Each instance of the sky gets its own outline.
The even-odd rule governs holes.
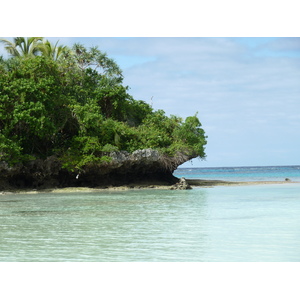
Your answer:
[[[42,6],[34,0],[24,1],[3,1],[1,8],[3,12],[0,19],[0,37],[31,36],[51,36],[54,43],[58,38],[61,44],[71,45],[75,42],[80,42],[88,46],[97,45],[118,63],[123,70],[125,84],[129,86],[131,95],[153,105],[154,109],[163,109],[168,115],[173,114],[185,117],[197,113],[203,128],[208,136],[206,150],[207,157],[205,161],[195,159],[182,165],[188,167],[255,166],[260,165],[299,165],[300,133],[300,44],[299,38],[299,2],[294,0],[276,1],[264,0],[240,1],[236,0],[186,1],[153,1],[149,2],[133,1],[86,1],[82,3],[53,0],[51,4]],[[162,295],[176,299],[190,290],[190,298],[218,299],[230,296],[231,300],[245,298],[245,283],[251,282],[253,298],[267,298],[280,299],[288,289],[291,295],[299,295],[298,290],[292,288],[297,268],[290,264],[287,271],[285,266],[272,265],[265,268],[250,265],[239,265],[240,269],[224,267],[221,272],[217,265],[201,266],[195,270],[191,264],[188,271],[177,266],[175,271],[168,265],[169,272],[163,271],[166,278],[156,290]],[[58,270],[65,273],[63,286],[73,286],[64,291],[61,284],[53,292],[70,296],[71,291],[73,299],[78,299],[88,291],[94,296],[99,294],[98,285],[93,281],[107,277],[107,271],[118,273],[111,265],[101,273],[99,268],[86,270],[76,266],[76,271]],[[145,282],[152,282],[159,270],[142,265],[136,275],[128,266],[126,270],[127,277],[113,282],[114,286],[119,285],[120,297],[127,293],[133,299],[145,298]],[[57,270],[46,268],[43,264],[43,269],[39,270],[39,278],[28,267],[24,270],[32,283],[32,278],[54,280]],[[41,289],[30,290],[31,299],[39,299],[44,287],[41,283]],[[20,270],[9,266],[4,274],[20,274]],[[252,283],[258,272],[264,276],[263,286],[260,281]],[[26,288],[31,286],[24,276],[20,282]],[[112,285],[107,281],[109,289],[104,289],[109,299]],[[205,282],[199,290],[195,278]],[[74,288],[74,282],[80,278],[79,289]],[[173,286],[180,279],[180,292]],[[11,286],[3,292],[11,297]],[[87,283],[79,276],[80,272],[87,278]],[[274,288],[274,283],[279,281],[278,288]],[[18,290],[24,295],[24,288]],[[0,55],[4,52],[0,45]],[[232,290],[232,282],[237,283]],[[221,289],[213,289],[217,284]]]
[[[50,41],[69,46],[79,42],[88,47],[96,46],[116,61],[123,71],[125,85],[129,86],[129,92],[135,99],[142,100],[152,105],[155,110],[162,109],[168,115],[176,115],[185,118],[196,113],[207,136],[206,160],[195,159],[182,165],[182,167],[204,167],[294,165],[300,165],[299,153],[300,145],[300,38],[294,37],[273,38],[258,37],[232,38],[186,37],[81,37],[49,37]],[[1,44],[0,53],[5,53]]]

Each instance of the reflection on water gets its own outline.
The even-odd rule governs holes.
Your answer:
[[[300,207],[299,194],[299,187],[283,190],[276,186],[220,187],[209,189],[197,189],[185,191],[147,190],[116,192],[104,192],[57,194],[45,193],[41,194],[5,195],[0,197],[0,261],[299,261],[300,237],[299,233],[300,223],[297,213]],[[284,202],[281,195],[285,195]]]

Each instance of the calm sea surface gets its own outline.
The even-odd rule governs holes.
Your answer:
[[[184,177],[192,179],[215,179],[229,181],[282,181],[288,178],[291,180],[300,182],[300,166],[271,166],[263,167],[260,166],[256,167],[234,167],[212,168],[180,168],[175,171],[174,175],[178,177]]]
[[[103,191],[99,192],[19,194],[0,195],[0,261],[90,261],[94,262],[133,261],[192,261],[196,262],[255,261],[290,262],[300,261],[300,183],[241,186],[220,186],[212,188],[196,188],[184,191],[156,190]],[[176,176],[190,178],[225,179],[236,180],[283,180],[287,177],[294,181],[300,180],[300,166],[293,167],[249,168],[222,168],[180,169],[175,172]]]

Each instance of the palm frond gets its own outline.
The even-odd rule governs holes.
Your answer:
[[[21,37],[15,37],[12,42],[8,40],[2,39],[0,39],[1,42],[5,44],[5,48],[8,52],[10,54],[13,56],[30,56],[37,55],[39,50],[38,47],[39,43],[41,43],[43,39],[42,37],[31,37],[27,38]]]

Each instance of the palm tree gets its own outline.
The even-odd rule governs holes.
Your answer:
[[[77,61],[79,68],[83,70],[88,67],[93,67],[95,70],[99,68],[102,69],[103,73],[111,77],[119,78],[123,78],[122,71],[114,60],[109,58],[106,53],[99,50],[97,46],[89,48],[89,50],[79,43],[75,43],[72,48],[74,56]]]
[[[13,42],[10,41],[5,39],[0,39],[0,43],[1,42],[5,44],[5,48],[8,52],[10,54],[13,56],[34,56],[38,54],[40,50],[39,51],[39,46],[41,43],[43,39],[42,37],[30,37],[26,38],[22,37],[17,37],[13,39]]]
[[[51,42],[47,40],[40,44],[39,45],[39,49],[43,56],[48,57],[54,60],[58,60],[67,50],[68,52],[68,48],[69,47],[60,45],[61,46],[57,46],[58,42],[58,40],[55,45],[51,44]]]

